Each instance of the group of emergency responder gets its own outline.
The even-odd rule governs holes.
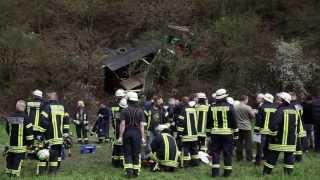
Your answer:
[[[239,139],[239,133],[236,108],[239,102],[233,100],[225,89],[218,89],[210,99],[203,93],[197,93],[189,97],[183,97],[180,101],[171,97],[166,105],[161,96],[155,96],[149,101],[144,102],[142,107],[137,92],[118,89],[115,93],[115,101],[109,110],[106,105],[101,104],[97,115],[98,119],[91,130],[96,133],[100,143],[109,140],[109,123],[110,119],[114,130],[114,139],[112,143],[112,163],[114,167],[124,168],[126,177],[130,178],[139,176],[142,161],[149,165],[152,171],[174,171],[179,167],[191,167],[200,165],[203,153],[212,159],[211,163],[205,162],[212,167],[212,177],[220,176],[220,156],[223,155],[223,177],[229,177],[232,172],[232,160],[236,143]],[[19,99],[16,104],[16,112],[7,118],[7,131],[10,136],[10,145],[7,152],[7,166],[6,173],[11,176],[19,176],[21,169],[21,164],[27,151],[36,147],[36,153],[38,157],[37,174],[56,173],[60,166],[62,149],[66,141],[70,140],[70,121],[75,123],[79,143],[88,143],[89,122],[88,115],[83,101],[79,101],[74,120],[70,117],[65,108],[58,100],[57,92],[47,92],[48,99],[44,101],[42,92],[36,89],[33,93],[33,100],[28,102]],[[302,153],[301,148],[301,139],[305,134],[302,121],[302,109],[295,99],[294,95],[282,91],[275,96],[268,93],[260,95],[261,101],[256,110],[251,111],[252,116],[256,118],[254,132],[259,141],[257,148],[256,162],[265,160],[263,171],[264,175],[270,174],[276,163],[280,153],[284,152],[284,173],[292,174],[295,161],[301,160]]]
[[[118,167],[123,165],[127,177],[138,177],[141,165],[141,160],[151,163],[152,171],[174,171],[178,166],[183,167],[198,166],[200,162],[200,156],[207,153],[212,158],[212,162],[208,164],[212,167],[212,177],[220,176],[220,156],[223,155],[224,166],[223,167],[223,176],[226,177],[230,176],[232,172],[232,160],[234,152],[234,147],[239,144],[239,137],[238,120],[242,115],[238,112],[240,101],[236,101],[231,98],[225,89],[219,89],[213,94],[210,103],[205,93],[198,93],[190,97],[183,97],[180,101],[173,98],[169,99],[168,105],[164,105],[163,99],[155,95],[151,101],[146,101],[143,108],[139,108],[137,104],[139,100],[137,94],[133,92],[126,93],[121,89],[116,91],[116,95],[118,104],[112,107],[113,120],[115,121],[116,135],[117,140],[113,145],[113,152],[112,161],[114,166]],[[284,173],[290,175],[293,171],[295,161],[300,161],[302,157],[301,144],[301,140],[305,135],[303,124],[301,119],[303,111],[300,104],[296,101],[296,97],[294,93],[281,92],[274,96],[268,93],[259,95],[260,101],[256,110],[253,109],[247,112],[255,119],[255,126],[254,131],[257,144],[256,166],[263,160],[265,161],[263,171],[263,175],[270,174],[276,163],[280,153],[284,152]],[[248,97],[244,96],[241,101],[248,101]],[[143,151],[141,145],[146,145]]]

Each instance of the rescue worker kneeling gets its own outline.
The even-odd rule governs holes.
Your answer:
[[[280,105],[270,123],[270,141],[269,148],[270,152],[267,155],[266,161],[264,166],[263,173],[265,175],[271,173],[276,163],[279,156],[280,152],[284,152],[284,174],[292,174],[294,166],[294,157],[293,153],[296,151],[296,147],[297,133],[299,133],[298,122],[299,115],[295,108],[290,104],[291,98],[290,94],[283,92],[278,95]]]
[[[160,125],[157,127],[157,131],[160,131],[161,134],[158,134],[151,143],[151,148],[152,152],[151,155],[151,159],[155,162],[152,167],[152,171],[159,171],[157,170],[164,171],[168,171],[173,172],[178,166],[178,158],[179,154],[177,145],[175,139],[169,134],[170,132],[169,127],[166,125]]]
[[[16,112],[7,118],[6,130],[10,137],[9,147],[7,151],[6,158],[7,164],[5,172],[8,176],[13,177],[20,176],[21,166],[27,150],[27,146],[31,146],[33,143],[33,135],[32,124],[28,117],[25,113],[26,104],[24,100],[19,100],[16,104]]]

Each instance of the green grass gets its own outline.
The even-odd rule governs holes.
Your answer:
[[[97,153],[95,154],[80,155],[79,150],[79,145],[75,145],[72,150],[72,157],[64,161],[60,173],[56,176],[43,176],[37,177],[35,174],[36,162],[34,161],[26,160],[23,165],[22,172],[22,179],[34,179],[38,180],[47,179],[59,179],[63,180],[74,179],[79,180],[84,179],[89,180],[98,179],[96,180],[113,179],[123,179],[123,170],[121,169],[112,168],[110,159],[111,155],[110,150],[112,145],[108,144],[97,145]],[[320,154],[310,153],[304,157],[304,162],[297,164],[293,176],[283,176],[281,162],[277,165],[272,175],[267,177],[262,177],[261,174],[262,167],[256,167],[251,163],[234,163],[234,170],[231,178],[226,179],[242,180],[258,179],[273,180],[283,180],[318,179],[320,176]],[[210,167],[203,165],[196,168],[179,169],[176,173],[152,173],[146,168],[142,170],[141,175],[138,179],[146,179],[151,180],[156,179],[167,180],[182,179],[186,180],[193,179],[201,180],[206,179],[212,179],[210,176]],[[4,132],[3,125],[0,125],[0,135],[1,148],[3,147],[7,137]],[[0,169],[4,172],[5,165],[5,161],[4,157],[0,157]],[[0,172],[0,180],[8,179],[5,174]],[[226,178],[216,178],[219,179],[224,179]],[[283,161],[281,158],[279,162]]]

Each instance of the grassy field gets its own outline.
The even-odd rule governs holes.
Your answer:
[[[111,155],[110,150],[112,145],[109,144],[97,145],[97,154],[80,155],[79,150],[79,145],[75,145],[72,150],[72,157],[65,160],[62,165],[60,173],[56,176],[41,176],[39,177],[35,176],[36,162],[34,161],[26,160],[23,165],[22,172],[22,179],[34,179],[38,180],[47,179],[59,179],[63,180],[74,179],[79,180],[84,179],[89,180],[98,179],[96,180],[111,179],[123,179],[123,170],[114,168],[111,167],[110,157]],[[232,176],[226,179],[242,180],[258,179],[273,180],[282,180],[318,179],[320,176],[320,154],[309,153],[305,157],[303,162],[297,165],[293,176],[282,176],[282,166],[280,162],[271,176],[265,177],[261,176],[262,167],[256,167],[249,163],[234,163],[234,171]],[[176,173],[153,173],[146,169],[142,169],[141,176],[137,179],[147,179],[149,180],[156,179],[166,180],[183,179],[187,180],[192,179],[212,179],[210,176],[210,167],[203,165],[196,168],[179,169]],[[1,149],[6,144],[7,136],[4,132],[3,125],[0,125],[0,139]],[[4,157],[1,157],[0,162],[0,168],[2,172],[4,172],[5,165],[5,161]],[[0,180],[8,179],[5,174],[0,172]],[[226,178],[216,178],[219,179],[224,179]]]

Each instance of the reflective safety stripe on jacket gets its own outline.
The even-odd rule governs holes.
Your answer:
[[[33,124],[33,130],[36,131],[40,131],[39,128],[40,112],[41,102],[27,102],[27,108],[26,106],[27,112],[27,113]]]
[[[146,130],[148,131],[149,130],[152,118],[152,114],[151,110],[146,111],[148,110],[144,110],[144,113],[147,120],[147,125]]]
[[[205,105],[198,105],[197,107],[196,105],[197,119],[197,126],[198,136],[202,137],[206,137],[206,131],[207,119],[209,108],[209,106]]]
[[[198,139],[196,123],[197,125],[197,118],[196,109],[194,108],[186,108],[185,111],[184,123],[184,129],[182,137],[182,142],[186,142],[197,141]]]
[[[269,123],[270,123],[270,119],[272,115],[273,114],[277,111],[276,110],[275,108],[265,108],[263,109],[264,113],[264,117],[265,115],[264,119],[263,126],[260,130],[260,133],[265,135],[270,134]]]
[[[233,130],[230,126],[230,122],[228,120],[228,111],[230,110],[228,106],[217,106],[211,108],[213,121],[213,127],[211,130],[211,134],[215,134],[228,135],[233,134]]]
[[[288,152],[294,152],[296,151],[297,131],[297,126],[299,115],[297,111],[293,109],[284,109],[283,112],[283,119],[281,123],[280,124],[280,128],[273,139],[269,140],[271,141],[269,147],[270,150]]]

